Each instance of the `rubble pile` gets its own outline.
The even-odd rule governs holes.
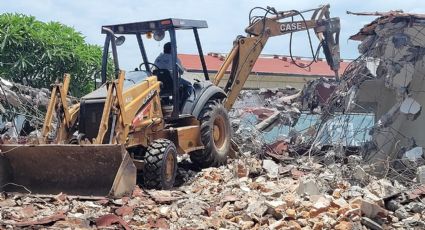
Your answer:
[[[0,86],[1,84],[0,93],[0,110],[1,114],[6,114],[6,108],[15,110],[23,114],[34,114],[36,109],[40,109],[45,110],[48,104],[50,96],[50,90],[44,88],[40,89],[30,87],[8,81],[0,77]]]
[[[254,155],[264,152],[281,154],[283,151],[287,151],[287,144],[292,143],[291,139],[296,137],[296,133],[288,132],[279,132],[278,137],[269,138],[263,134],[272,132],[275,129],[281,127],[294,127],[298,122],[302,112],[303,106],[300,99],[303,91],[290,87],[283,89],[271,89],[249,90],[242,91],[230,114],[233,130],[233,137],[236,143],[239,144],[239,149],[245,156]]]
[[[363,145],[362,155],[371,165],[368,171],[382,177],[390,177],[412,184],[424,181],[422,174],[425,162],[425,156],[423,152],[424,140],[423,126],[425,117],[421,110],[425,100],[423,93],[424,84],[423,77],[425,70],[425,15],[409,14],[398,11],[392,11],[385,13],[349,13],[359,15],[376,15],[380,17],[363,27],[358,34],[352,35],[351,39],[361,41],[359,48],[361,56],[348,67],[343,76],[343,80],[336,88],[330,98],[325,109],[324,116],[335,116],[336,111],[370,113],[375,115],[375,124],[368,132],[372,139]]]
[[[0,194],[0,226],[6,229],[19,227],[38,226],[55,229],[64,227],[77,228],[111,227],[129,229],[221,229],[366,229],[404,229],[409,228],[423,229],[425,225],[425,204],[419,199],[425,194],[425,186],[411,191],[395,181],[377,180],[368,174],[363,175],[362,184],[353,176],[358,162],[352,158],[349,164],[334,164],[327,166],[317,163],[305,156],[291,161],[274,161],[270,159],[261,160],[252,157],[236,159],[230,161],[226,166],[205,169],[199,172],[180,170],[180,177],[186,179],[182,185],[169,191],[143,190],[137,187],[131,196],[115,199],[103,197],[73,197],[62,194],[47,196],[24,194]]]
[[[44,117],[44,111],[46,111],[50,96],[50,91],[44,88],[38,89],[16,83],[10,82],[0,77],[0,134],[3,135],[2,140],[13,138],[14,139],[18,138],[18,136],[28,135],[35,128],[41,127]],[[7,137],[3,136],[7,134]]]

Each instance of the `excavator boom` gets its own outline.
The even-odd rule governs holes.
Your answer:
[[[271,14],[271,17],[263,16],[257,16],[250,20],[250,24],[245,30],[248,35],[247,37],[239,36],[235,41],[232,49],[214,79],[214,84],[218,85],[230,66],[231,68],[229,79],[225,86],[224,90],[227,96],[224,102],[225,108],[229,110],[233,105],[237,98],[250,73],[269,38],[298,32],[313,29],[319,41],[325,55],[328,64],[335,73],[335,77],[339,79],[338,73],[340,66],[339,35],[340,31],[340,22],[339,18],[329,18],[329,5],[325,5],[314,9],[300,12],[295,10],[278,12],[273,8],[268,7],[266,10],[266,15]],[[292,18],[298,15],[304,20],[298,21],[286,21],[282,22],[283,19]],[[310,20],[306,20],[301,12],[307,12],[312,11],[313,13]]]

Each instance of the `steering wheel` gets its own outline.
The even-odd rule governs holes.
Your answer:
[[[148,65],[154,67],[156,69],[160,69],[158,66],[150,62],[147,62]],[[142,70],[142,66],[145,66],[145,63],[144,62],[139,65],[139,70]],[[151,68],[150,68],[151,72],[155,69]]]

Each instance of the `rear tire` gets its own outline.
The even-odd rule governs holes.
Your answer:
[[[174,143],[167,139],[157,139],[152,142],[148,147],[145,153],[144,159],[145,163],[143,172],[144,182],[145,187],[149,189],[171,189],[174,184],[177,171],[177,151]]]
[[[231,141],[231,134],[230,123],[227,111],[221,103],[210,99],[204,106],[198,118],[201,123],[201,140],[205,148],[204,150],[196,151],[190,154],[191,161],[202,168],[211,167],[216,167],[225,164],[227,161],[227,156],[230,149]]]
[[[12,181],[11,174],[12,170],[10,166],[9,162],[5,156],[1,156],[0,154],[0,186],[3,186]],[[7,186],[6,187],[2,187],[2,191],[4,191],[4,190]]]

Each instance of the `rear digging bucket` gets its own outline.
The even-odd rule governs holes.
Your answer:
[[[13,192],[21,192],[43,194],[57,194],[61,192],[71,195],[81,195],[108,196],[119,197],[131,193],[136,183],[136,167],[123,145],[52,145],[0,145],[0,191]]]

